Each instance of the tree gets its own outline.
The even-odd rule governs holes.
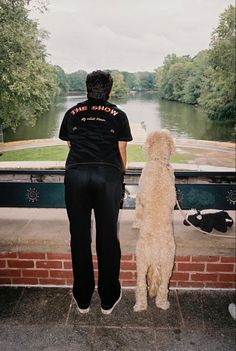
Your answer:
[[[209,65],[208,74],[205,78],[201,90],[201,95],[199,99],[199,102],[203,107],[211,120],[234,120],[236,115],[235,72],[235,7],[231,5],[221,14],[218,27],[213,32],[211,41],[209,59]]]
[[[136,84],[135,80],[135,76],[134,73],[127,72],[125,71],[126,72],[121,72],[123,76],[124,80],[125,83],[129,91],[130,90],[135,90]]]
[[[78,71],[68,74],[67,73],[67,78],[69,87],[69,91],[79,91],[83,92],[86,91],[86,80],[87,72],[82,70],[78,70]]]
[[[149,72],[139,72],[135,74],[136,80],[138,82],[139,88],[138,90],[144,91],[153,90],[155,89],[155,73]]]
[[[67,77],[64,71],[60,66],[56,65],[57,66],[54,66],[56,77],[58,88],[58,95],[66,95],[68,93],[69,87]]]
[[[209,50],[203,50],[198,53],[192,60],[192,68],[188,78],[186,80],[184,84],[183,91],[183,97],[182,101],[189,104],[197,104],[201,93],[201,89],[203,82],[205,74],[206,76],[207,69],[209,65]]]
[[[125,84],[123,75],[118,71],[112,71],[111,74],[112,74],[113,82],[112,92],[112,96],[119,97],[121,97],[127,94],[128,90],[126,84]]]
[[[183,102],[184,98],[184,88],[185,84],[191,73],[192,69],[192,59],[188,56],[182,56],[178,57],[176,54],[172,54],[165,57],[163,66],[156,70],[157,89],[160,97],[171,100],[179,101]]]
[[[29,18],[26,6],[29,1],[21,0],[0,0],[0,45],[1,49],[0,56],[0,118],[0,123],[4,123],[4,127],[9,127],[14,131],[18,125],[23,123],[34,124],[36,120],[44,111],[48,110],[56,92],[56,84],[54,68],[46,62],[46,52],[42,41],[45,37],[45,33],[40,33],[36,22]]]

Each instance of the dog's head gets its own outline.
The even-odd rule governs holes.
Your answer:
[[[149,160],[159,159],[162,160],[167,161],[169,160],[171,155],[175,153],[175,146],[173,138],[168,130],[163,129],[161,130],[155,131],[149,134],[146,140],[144,147],[145,154],[146,154]]]

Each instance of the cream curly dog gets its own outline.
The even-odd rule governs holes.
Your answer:
[[[175,252],[175,245],[173,233],[172,216],[174,207],[176,203],[175,181],[173,168],[169,163],[170,155],[175,152],[175,147],[173,139],[170,133],[166,130],[151,132],[147,138],[144,148],[148,160],[143,170],[140,178],[136,201],[135,221],[133,227],[140,229],[139,237],[136,249],[137,271],[136,303],[134,307],[134,311],[139,311],[147,309],[147,289],[151,298],[155,297],[156,306],[165,310],[169,308],[168,293],[168,287],[173,268]]]

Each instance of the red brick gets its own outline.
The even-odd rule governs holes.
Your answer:
[[[205,285],[206,287],[211,288],[233,288],[234,286],[234,284],[229,282],[206,282]]]
[[[97,279],[98,279],[98,271],[94,271],[94,278]]]
[[[56,279],[48,278],[50,279],[43,278],[45,279],[39,279],[39,284],[42,285],[66,285],[66,280],[62,279]]]
[[[0,285],[9,284],[11,284],[11,279],[9,278],[0,278]]]
[[[121,270],[136,270],[136,263],[134,262],[126,262],[122,261],[124,262],[121,261]]]
[[[182,281],[189,280],[189,273],[182,273],[174,272],[171,277],[171,281]]]
[[[72,278],[73,276],[71,271],[54,270],[53,270],[49,271],[50,273],[50,277],[55,278]]]
[[[19,258],[22,259],[45,259],[45,253],[31,252],[19,252],[18,255]]]
[[[191,280],[196,281],[216,281],[217,279],[217,274],[211,274],[198,273],[194,274],[191,274]]]
[[[236,257],[221,257],[221,262],[226,263],[232,263],[236,262]]]
[[[60,261],[37,261],[36,263],[36,267],[39,268],[62,268],[62,262]]]
[[[175,259],[176,262],[190,262],[190,256],[176,256]]]
[[[169,283],[169,287],[176,287],[177,286],[177,282],[170,281],[172,282]]]
[[[93,262],[97,262],[97,257],[98,256],[94,255],[92,257]]]
[[[193,256],[192,258],[192,262],[218,262],[220,258],[219,256]]]
[[[71,260],[71,254],[67,253],[47,253],[47,259],[58,260],[58,259],[61,260]]]
[[[94,269],[98,269],[98,262],[97,261],[93,261],[93,265]]]
[[[73,285],[73,279],[67,279],[66,281],[66,285],[71,285],[69,286]]]
[[[21,271],[20,270],[12,269],[2,269],[4,270],[0,270],[0,277],[20,277],[21,273]]]
[[[34,270],[28,269],[30,270],[22,270],[23,276],[24,277],[48,277],[49,271],[47,270],[39,270],[41,269]]]
[[[134,280],[121,280],[121,285],[124,287],[135,287],[136,285],[136,281]]]
[[[177,272],[177,263],[175,263],[173,267],[173,272]]]
[[[219,281],[231,282],[235,282],[236,280],[236,274],[219,274]]]
[[[15,252],[1,252],[0,254],[0,258],[17,258],[17,253]]]
[[[134,255],[122,255],[121,257],[121,261],[133,261],[134,259]]]
[[[132,280],[134,276],[133,273],[134,272],[127,272],[121,271],[120,274],[120,279],[123,280]]]
[[[72,262],[68,261],[64,261],[64,269],[72,269]]]
[[[187,271],[191,272],[195,271],[200,272],[204,271],[205,265],[200,263],[178,263],[178,271]]]
[[[189,282],[191,281],[186,282],[182,281],[184,282],[179,282],[177,283],[178,287],[187,287],[198,288],[202,288],[204,287],[204,283],[202,282]]]
[[[7,263],[9,267],[14,268],[33,268],[34,266],[34,261],[30,261],[26,260],[25,261],[17,260],[8,260]]]
[[[36,278],[31,278],[21,277],[19,278],[13,278],[12,280],[12,284],[30,285],[38,285],[38,279]]]
[[[232,264],[221,264],[217,263],[219,264],[207,264],[207,271],[210,272],[233,272],[234,270],[234,265]]]
[[[5,268],[6,266],[6,260],[0,260],[0,268]]]

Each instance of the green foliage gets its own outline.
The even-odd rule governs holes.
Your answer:
[[[124,76],[124,81],[129,91],[130,90],[135,90],[136,86],[136,84],[135,75],[133,73],[127,72],[122,72],[123,78]]]
[[[56,80],[54,68],[45,61],[46,54],[42,41],[45,36],[45,32],[40,32],[36,22],[28,18],[28,12],[26,8],[28,1],[22,0],[0,0],[0,45],[1,49],[0,58],[0,89],[1,93],[0,98],[0,123],[3,123],[5,128],[9,127],[13,130],[22,123],[30,124],[34,125],[36,118],[40,116],[44,111],[48,110],[56,94]]]
[[[158,93],[161,98],[192,104],[200,104],[206,112],[208,116],[211,120],[225,121],[234,119],[236,115],[235,74],[235,7],[230,5],[220,17],[219,26],[213,31],[211,42],[210,49],[201,51],[192,59],[188,56],[179,57],[174,54],[169,55],[165,58],[163,66],[156,70],[156,78]]]
[[[116,97],[121,97],[125,95],[130,91],[146,91],[155,90],[155,86],[156,82],[155,77],[155,72],[140,72],[134,73],[126,72],[121,72],[117,70],[106,70],[111,73],[114,81],[112,91],[112,95]],[[69,87],[69,91],[79,91],[83,92],[86,91],[86,80],[87,72],[80,70],[66,75],[67,81]]]
[[[137,72],[135,73],[131,73],[133,76],[133,81],[134,81],[132,90],[141,91],[146,91],[155,90],[155,73],[149,72]]]
[[[201,90],[201,94],[199,102],[206,111],[211,120],[234,120],[236,117],[236,98],[235,85],[236,81],[235,76],[235,6],[230,5],[220,17],[219,26],[213,31],[210,49],[208,74],[205,78]]]
[[[112,96],[117,97],[121,97],[127,94],[128,89],[127,88],[126,83],[125,85],[123,74],[118,71],[112,71],[111,74],[112,74],[113,82],[112,92]]]
[[[54,66],[57,82],[58,90],[58,95],[63,96],[67,94],[69,89],[69,86],[66,74],[63,69],[59,66],[55,65],[57,66]]]
[[[78,91],[82,92],[86,91],[86,80],[87,72],[82,70],[79,70],[77,71],[66,75],[69,87],[69,91]]]

